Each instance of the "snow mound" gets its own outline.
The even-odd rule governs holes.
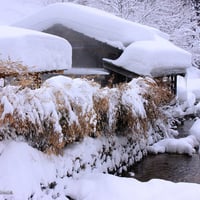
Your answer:
[[[196,148],[197,150],[200,146],[200,119],[198,119],[192,126],[189,131],[190,133],[191,134],[186,137],[177,139],[175,138],[168,138],[161,140],[153,145],[148,147],[147,150],[151,153],[157,154],[160,153],[170,153],[187,154],[191,156],[192,156],[192,154],[196,153]]]
[[[192,126],[189,131],[191,135],[195,136],[198,142],[200,143],[200,119],[199,119],[197,120],[196,120]]]
[[[161,140],[158,142],[147,148],[150,153],[158,154],[159,153],[174,153],[183,154],[187,154],[191,156],[196,152],[195,148],[199,146],[199,144],[195,136],[191,135],[184,138],[177,139],[173,138],[168,138]]]
[[[161,196],[163,200],[175,199],[178,200],[189,200],[187,199],[199,200],[200,188],[198,184],[184,183],[174,183],[167,181],[162,180],[154,179],[148,182],[141,182],[131,178],[127,179],[128,178],[122,178],[110,175],[102,174],[87,174],[82,177],[76,180],[67,180],[67,194],[74,199],[94,200],[125,200],[123,199],[130,200],[134,199],[143,200],[161,200]]]
[[[122,49],[127,46],[133,42],[143,40],[152,40],[155,35],[159,35],[168,39],[168,35],[154,28],[143,25],[126,20],[113,15],[95,8],[69,3],[56,3],[46,7],[42,9],[36,13],[21,20],[19,22],[13,23],[14,26],[37,30],[42,31],[56,24],[61,24],[73,30],[84,34],[90,37],[109,44]]]
[[[32,193],[37,192],[41,192],[40,183],[43,182],[47,184],[53,180],[55,180],[55,176],[56,172],[55,165],[52,161],[50,157],[34,149],[25,143],[21,142],[8,141],[6,142],[0,142],[0,164],[1,162],[0,169],[0,189],[2,193],[1,196],[2,196],[4,192],[10,193],[14,195],[16,199],[27,199]]]
[[[164,39],[157,36],[156,39],[147,41],[138,41],[133,43],[125,49],[121,56],[116,60],[104,59],[109,62],[115,65],[126,69],[132,72],[142,75],[149,75],[155,77],[171,74],[185,73],[186,69],[191,66],[191,54],[188,52],[174,45],[169,41]]]
[[[0,26],[0,59],[7,60],[8,58],[13,61],[22,62],[22,64],[27,66],[29,72],[38,72],[56,70],[61,70],[71,68],[72,58],[72,49],[70,44],[65,39],[52,35],[30,30],[20,28],[5,26]]]

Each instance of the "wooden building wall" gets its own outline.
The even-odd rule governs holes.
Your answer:
[[[44,32],[56,35],[64,38],[68,40],[72,46],[73,50],[72,51],[72,65],[73,67],[82,68],[101,68],[103,67],[103,63],[102,58],[106,58],[115,59],[119,57],[123,51],[106,44],[84,35],[78,32],[72,30],[62,25],[58,24],[55,25],[43,31]]]

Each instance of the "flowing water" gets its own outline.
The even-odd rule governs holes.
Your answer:
[[[183,182],[200,183],[200,155],[198,154],[194,154],[193,156],[170,154],[160,154],[158,155],[149,155],[146,157],[140,162],[136,164],[129,169],[129,174],[133,174],[130,172],[132,172],[136,175],[133,177],[141,181],[148,181],[148,180],[156,178],[168,180],[175,182]],[[188,134],[188,130],[191,126],[193,122],[194,121],[186,121],[184,125],[185,126],[180,127],[179,132],[180,132],[182,136],[186,136]]]

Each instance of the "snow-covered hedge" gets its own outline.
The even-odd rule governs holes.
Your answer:
[[[109,136],[114,134],[121,135],[126,135],[130,134],[134,135],[135,140],[145,136],[147,139],[149,130],[162,131],[162,127],[165,117],[159,108],[162,106],[163,102],[169,100],[166,90],[158,86],[153,80],[148,78],[144,79],[143,78],[133,79],[130,83],[125,83],[115,88],[102,88],[96,83],[81,79],[73,79],[62,76],[57,76],[46,80],[42,85],[41,88],[35,89],[26,88],[22,89],[18,86],[8,86],[1,88],[0,93],[1,98],[0,105],[0,125],[1,123],[0,134],[1,140],[11,138],[16,138],[21,135],[33,146],[45,152],[52,153],[60,153],[64,146],[70,143],[81,140],[86,136],[97,137],[100,135],[105,135]]]

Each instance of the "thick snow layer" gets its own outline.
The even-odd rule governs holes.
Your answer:
[[[68,196],[73,199],[96,200],[130,200],[134,199],[141,200],[160,200],[161,196],[163,200],[175,199],[178,200],[186,200],[190,199],[195,200],[199,200],[200,188],[199,184],[187,183],[174,183],[162,180],[152,180],[148,182],[141,182],[131,178],[122,178],[110,175],[100,174],[102,171],[101,166],[103,169],[106,165],[114,165],[120,158],[116,152],[115,160],[109,160],[109,156],[107,157],[107,161],[99,162],[99,171],[91,168],[94,163],[96,154],[103,143],[99,140],[88,138],[81,144],[75,144],[69,147],[63,154],[63,156],[50,156],[42,153],[23,142],[6,141],[0,142],[0,199],[11,199],[15,200],[28,199],[69,199],[65,197]],[[85,173],[78,173],[78,170],[76,176],[70,178],[67,176],[70,169],[75,171],[82,167],[83,162],[85,169]],[[119,138],[118,142],[123,140]],[[106,149],[108,146],[104,144]],[[124,150],[123,144],[121,147]]]
[[[194,94],[196,98],[196,99],[200,99],[200,87],[199,89],[200,83],[200,78],[194,78],[192,79],[187,79],[187,91]]]
[[[148,151],[151,153],[157,154],[158,153],[166,153],[164,152],[170,153],[187,154],[191,156],[195,153],[197,148],[199,148],[200,144],[200,119],[198,119],[192,126],[189,131],[190,133],[191,134],[186,137],[182,138],[175,139],[177,138],[167,138],[159,141],[151,146],[148,147]]]
[[[121,57],[114,61],[108,60],[110,62],[116,65],[141,75],[146,75],[159,76],[172,73],[184,73],[186,68],[191,65],[191,55],[187,52],[175,46],[167,40],[168,36],[160,31],[156,29],[136,23],[120,18],[100,10],[93,8],[70,3],[55,3],[57,4],[52,4],[42,9],[34,14],[23,19],[13,24],[14,26],[27,28],[42,31],[56,24],[61,24],[73,30],[111,45],[125,50]]]
[[[105,59],[107,61],[112,63],[117,66],[119,66],[135,73],[142,75],[149,75],[154,77],[171,74],[176,73],[184,73],[186,68],[191,67],[191,54],[188,52],[174,45],[169,41],[157,36],[156,39],[147,41],[138,41],[132,44],[126,48],[121,56],[117,60],[113,60]]]
[[[6,26],[0,26],[0,58],[6,61],[9,57],[13,61],[21,62],[28,67],[28,71],[34,72],[37,71],[42,71],[59,70],[71,68],[72,58],[72,49],[70,44],[64,39],[56,36],[26,29],[19,28]]]
[[[181,102],[187,101],[187,87],[185,79],[183,76],[177,76],[177,99]]]
[[[103,137],[99,139],[86,138],[80,143],[74,143],[65,149],[62,156],[47,155],[29,146],[27,143],[19,141],[1,141],[0,144],[0,199],[5,199],[11,197],[15,200],[28,199],[32,194],[34,199],[55,199],[53,194],[59,194],[59,196],[65,196],[66,192],[68,176],[72,176],[77,179],[81,174],[94,172],[99,173],[106,172],[115,168],[117,165],[121,167],[121,171],[127,167],[122,163],[127,163],[132,161],[132,165],[134,161],[129,154],[134,150],[136,158],[137,156],[139,161],[143,156],[141,152],[142,151],[141,146],[146,147],[138,142],[129,146],[129,142],[127,138],[123,137],[115,137],[111,139]],[[55,183],[56,187],[55,189],[50,190],[50,183]],[[128,148],[124,149],[124,144]],[[109,154],[105,153],[109,151]]]
[[[195,136],[198,142],[200,142],[200,119],[196,120],[195,122],[190,129],[190,134]]]
[[[148,147],[148,151],[151,153],[157,154],[160,153],[174,153],[183,154],[187,154],[191,156],[196,152],[194,148],[199,146],[199,144],[195,136],[191,135],[184,138],[177,139],[173,138],[168,138],[161,140],[153,145]]]
[[[52,161],[54,161],[51,158],[32,148],[25,143],[11,142],[0,142],[0,164],[1,162],[0,169],[0,189],[1,193],[6,192],[12,192],[17,199],[25,199],[29,196],[34,192],[40,191],[40,182],[44,181],[47,185],[50,181],[55,179],[56,170],[55,165]],[[0,198],[3,196],[0,194]]]
[[[199,89],[200,81],[200,70],[196,68],[192,67],[186,69],[186,77],[178,76],[177,83],[177,96],[178,100],[182,103],[185,102],[185,105],[186,103],[188,107],[192,107],[200,98],[200,87]]]
[[[187,199],[198,200],[199,198],[200,191],[200,187],[198,184],[178,183],[174,183],[167,181],[157,179],[146,182],[140,182],[135,179],[129,178],[130,179],[124,178],[120,178],[115,176],[102,174],[90,174],[84,176],[77,180],[71,180],[67,181],[68,190],[65,192],[74,199],[94,200],[131,200],[135,199],[140,200],[161,200],[159,199],[166,200],[189,200]]]
[[[105,42],[111,45],[119,48],[123,48],[136,41],[147,40],[152,40],[155,35],[159,35],[168,39],[168,35],[156,29],[143,25],[126,20],[97,9],[80,5],[69,3],[57,3],[48,6],[36,13],[19,21],[20,22],[13,23],[14,26],[22,27],[42,31],[56,24],[61,24],[75,31],[79,32],[103,42]]]

